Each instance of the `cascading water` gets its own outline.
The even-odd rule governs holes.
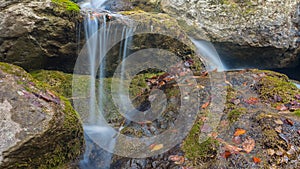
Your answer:
[[[220,58],[220,57],[217,52],[213,45],[209,42],[202,40],[196,40],[191,38],[192,42],[194,43],[197,48],[198,51],[205,60],[205,63],[206,61],[208,71],[211,71],[217,69],[217,71],[224,71],[228,69],[223,65],[223,64]]]
[[[120,44],[119,60],[124,62],[128,52],[126,47],[130,44],[131,38],[129,38],[133,32],[133,28],[125,25],[120,28],[111,26],[108,18],[108,14],[96,12],[103,8],[105,1],[91,1],[91,3],[85,3],[81,6],[83,10],[87,8],[91,9],[95,9],[94,13],[89,11],[84,21],[84,26],[86,42],[87,51],[89,62],[89,71],[91,79],[89,86],[90,91],[88,117],[86,121],[84,121],[84,131],[86,135],[86,150],[84,155],[84,159],[80,162],[80,168],[84,169],[105,168],[110,168],[112,153],[110,152],[102,151],[96,155],[97,160],[102,162],[95,164],[95,159],[90,160],[94,149],[92,143],[95,140],[90,140],[89,136],[99,141],[105,145],[106,150],[113,150],[117,139],[113,128],[109,126],[105,120],[104,113],[105,109],[102,100],[106,98],[105,94],[104,79],[106,76],[106,66],[105,57],[109,51],[108,46],[119,38],[115,36],[120,36],[117,32],[122,31],[121,39],[125,39]],[[122,63],[121,80],[121,86],[124,79],[125,73],[124,74],[126,64]]]

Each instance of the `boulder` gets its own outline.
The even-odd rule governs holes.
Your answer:
[[[0,132],[0,168],[51,168],[56,167],[77,159],[81,155],[84,142],[83,137],[83,131],[78,114],[74,111],[69,101],[55,92],[48,90],[49,86],[32,78],[32,76],[25,72],[22,68],[4,63],[0,63],[0,123],[1,127]]]
[[[299,20],[299,4],[295,1],[268,0],[264,1],[248,0],[244,1],[236,0],[230,0],[216,1],[212,0],[206,1],[199,1],[165,0],[161,0],[161,9],[177,19],[181,25],[188,33],[192,37],[196,39],[203,39],[215,43],[216,47],[224,61],[235,69],[241,65],[233,64],[242,60],[244,66],[249,67],[257,67],[272,68],[290,66],[296,65],[299,54]]]
[[[21,66],[27,70],[31,70],[45,68],[49,68],[62,69],[71,72],[73,68],[73,66],[67,63],[74,63],[77,55],[77,48],[76,31],[77,23],[80,19],[79,8],[76,4],[70,1],[58,0],[32,1],[28,0],[20,1],[10,1],[0,0],[0,60],[1,61],[11,63]],[[56,64],[63,62],[67,64]]]

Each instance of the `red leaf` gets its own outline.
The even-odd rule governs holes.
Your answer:
[[[228,158],[232,155],[230,151],[226,151],[220,155],[222,156],[222,157],[227,159]]]
[[[250,97],[249,99],[245,100],[246,103],[251,104],[255,104],[259,102],[259,99],[254,97]]]

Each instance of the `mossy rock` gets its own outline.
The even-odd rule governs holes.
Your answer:
[[[26,73],[23,69],[16,66],[4,63],[0,63],[0,80],[1,86],[0,101],[1,117],[6,117],[6,120],[1,119],[2,128],[0,131],[1,139],[0,168],[53,168],[70,162],[79,158],[83,151],[84,140],[83,139],[83,131],[79,117],[77,113],[72,107],[69,101],[55,92],[50,90],[50,86],[42,82],[35,80],[30,74]]]
[[[279,104],[284,104],[294,100],[295,96],[295,95],[300,93],[300,91],[296,86],[295,84],[290,81],[286,75],[270,71],[258,71],[258,70],[254,72],[260,73],[264,73],[266,75],[260,79],[256,85],[256,89],[258,90],[261,100],[262,99],[267,102],[271,102],[275,107],[278,102],[274,102],[274,97],[278,97],[282,98],[282,102],[281,100]]]
[[[71,13],[79,13],[80,11],[80,7],[74,2],[70,0],[51,0],[53,4],[57,5],[57,10],[62,12],[65,11]]]
[[[183,142],[181,147],[184,152],[185,152],[185,156],[190,160],[193,166],[197,166],[201,164],[203,164],[210,161],[214,161],[218,151],[217,146],[218,148],[218,141],[211,138],[209,138],[205,141],[201,143],[199,143],[199,138],[201,130],[201,126],[204,124],[198,119],[192,128],[187,137]]]

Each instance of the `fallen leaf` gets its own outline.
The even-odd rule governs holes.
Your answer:
[[[254,149],[255,145],[255,140],[250,137],[249,137],[242,143],[243,149],[244,151],[248,153],[249,153]]]
[[[203,109],[205,109],[209,106],[210,102],[208,102],[204,103],[201,107]]]
[[[259,99],[254,97],[250,97],[249,99],[245,100],[246,103],[251,104],[255,104],[259,102]]]
[[[268,149],[267,151],[268,155],[272,156],[273,155],[275,154],[275,150],[271,149]]]
[[[273,121],[275,122],[275,123],[279,125],[283,125],[284,124],[282,120],[278,119]]]
[[[169,156],[169,160],[174,161],[174,163],[179,165],[183,164],[185,160],[183,156],[174,155],[170,155],[172,156]]]
[[[157,151],[163,148],[163,144],[155,144],[150,146],[151,152],[156,151]]]
[[[294,124],[294,122],[292,120],[288,119],[286,119],[286,121],[289,125],[293,126]]]
[[[232,155],[230,151],[226,151],[220,155],[222,156],[222,157],[227,159],[228,158]]]
[[[238,128],[238,130],[237,128],[234,134],[234,136],[238,136],[242,135],[246,133],[246,130]]]
[[[261,159],[257,157],[253,157],[253,162],[256,163],[256,164],[261,162]]]
[[[244,149],[231,145],[227,144],[226,144],[224,148],[225,148],[225,151],[228,151],[232,153],[238,153]]]
[[[276,109],[280,111],[284,111],[289,110],[287,109],[289,108],[284,105],[278,105],[277,104]]]
[[[282,127],[281,126],[277,126],[275,129],[276,132],[281,133],[282,131]]]

